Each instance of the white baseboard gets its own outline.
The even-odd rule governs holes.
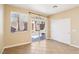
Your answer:
[[[26,42],[26,43],[15,44],[13,45],[5,46],[4,49],[7,48],[9,48],[19,46],[27,44],[30,44],[30,42]]]
[[[3,48],[1,54],[3,53],[5,48]]]
[[[3,53],[4,49],[4,47],[0,53],[1,55]]]
[[[0,54],[2,54],[5,48],[9,48],[19,46],[27,44],[30,44],[32,42],[26,42],[28,43],[23,43],[11,45],[3,47],[2,52],[1,50]]]
[[[72,46],[76,48],[79,48],[79,46],[73,44],[63,43],[69,45],[70,46]],[[59,41],[57,42],[64,43]],[[55,41],[57,41],[56,39]],[[51,40],[52,40],[52,39],[51,38]]]
[[[69,45],[77,48],[79,48],[79,46],[72,44]]]

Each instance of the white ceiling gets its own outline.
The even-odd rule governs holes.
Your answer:
[[[71,9],[75,7],[79,6],[78,4],[56,4],[58,7],[57,8],[53,8],[53,7],[55,4],[11,4],[11,5],[19,7],[26,8],[27,10],[27,8],[41,13],[46,14],[46,16],[53,14],[54,14],[64,11]]]

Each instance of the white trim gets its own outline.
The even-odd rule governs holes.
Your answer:
[[[26,43],[15,44],[13,45],[5,46],[4,49],[7,48],[9,48],[19,46],[27,44],[31,43],[30,42],[26,42]]]
[[[5,48],[4,47],[0,53],[1,54],[2,54]]]
[[[77,48],[79,48],[79,46],[72,44],[69,45]]]
[[[79,46],[72,44],[70,44],[62,42],[55,40],[56,41],[67,45],[77,48],[79,48]],[[49,39],[52,40],[54,39]]]
[[[0,54],[2,54],[5,48],[9,48],[19,46],[27,44],[30,44],[32,42],[26,42],[28,43],[23,43],[11,45],[3,47],[2,52],[1,50]]]

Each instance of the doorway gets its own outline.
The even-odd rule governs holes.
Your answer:
[[[46,39],[46,24],[45,26],[46,22],[44,19],[44,18],[39,19],[41,18],[39,17],[35,18],[32,18],[32,42],[34,42],[44,40]]]

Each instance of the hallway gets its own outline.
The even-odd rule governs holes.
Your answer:
[[[77,53],[75,54],[79,53],[79,49],[65,44],[55,41],[51,40],[42,40],[39,42],[35,42],[31,44],[24,45],[16,47],[8,48],[4,50],[3,54],[19,54],[17,53],[22,54],[63,54],[61,53],[66,54],[72,54]]]

